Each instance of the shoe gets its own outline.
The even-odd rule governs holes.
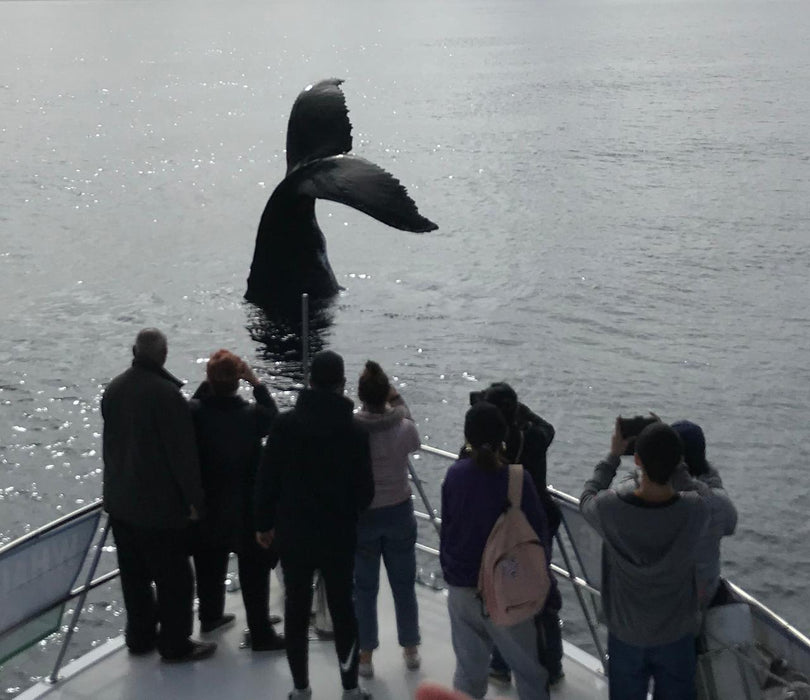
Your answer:
[[[228,613],[215,620],[209,621],[201,621],[200,626],[201,633],[206,634],[230,625],[234,622],[236,618],[235,614]]]
[[[358,671],[358,675],[364,678],[372,678],[374,675],[374,670],[372,660],[373,651],[367,651],[361,650],[359,654]]]
[[[240,644],[240,649],[251,649],[255,651],[272,651],[285,649],[286,645],[284,637],[275,632],[271,627],[267,635],[259,637],[259,641],[254,645],[252,634],[249,629],[244,631],[242,641]]]
[[[560,671],[553,673],[549,674],[549,680],[548,682],[550,687],[556,686],[565,679],[565,675],[564,671],[560,670]]]
[[[134,656],[145,656],[150,654],[156,649],[156,645],[153,641],[152,643],[138,646],[134,645],[128,647],[129,655]]]
[[[250,648],[254,651],[258,652],[265,651],[277,651],[286,649],[286,644],[284,636],[274,633],[273,635],[266,638],[261,638],[257,641],[251,640]]]
[[[310,686],[305,689],[300,689],[294,688],[288,695],[288,700],[310,700],[312,697],[312,692]]]
[[[212,656],[217,648],[217,644],[213,642],[201,642],[193,640],[189,640],[191,646],[186,653],[176,657],[172,656],[171,657],[163,656],[162,660],[167,663],[177,663],[192,662],[206,659]]]
[[[405,663],[407,669],[412,670],[416,670],[420,668],[421,664],[421,658],[418,649],[415,645],[411,647],[405,647],[403,650],[403,655]]]
[[[342,700],[372,700],[372,694],[359,686],[350,690],[343,689]]]
[[[511,684],[511,671],[507,670],[498,669],[491,667],[489,669],[489,678],[494,681],[505,684]]]

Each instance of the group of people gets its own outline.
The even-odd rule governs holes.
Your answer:
[[[345,394],[344,360],[331,350],[317,353],[312,360],[309,386],[300,391],[294,407],[281,415],[266,388],[243,360],[225,349],[211,355],[204,380],[189,402],[180,393],[181,382],[166,371],[167,338],[157,329],[143,329],[135,339],[132,367],[110,382],[102,398],[105,503],[117,548],[127,620],[125,638],[132,655],[157,650],[167,662],[200,660],[214,654],[216,643],[192,639],[195,582],[201,633],[212,632],[232,623],[235,616],[225,613],[225,582],[229,553],[236,553],[247,622],[245,645],[256,651],[285,649],[294,685],[289,699],[309,699],[308,632],[316,574],[324,584],[345,700],[371,698],[357,678],[374,676],[373,653],[379,644],[376,603],[381,558],[392,588],[399,642],[407,669],[420,668],[420,637],[415,582],[416,524],[408,479],[408,455],[419,448],[419,435],[406,405],[377,362],[367,362],[357,385],[360,411]],[[636,474],[611,489],[627,441],[618,418],[607,458],[599,463],[581,495],[581,512],[603,539],[602,603],[609,632],[609,682],[611,699],[645,699],[651,679],[658,699],[695,697],[695,639],[702,611],[720,596],[719,539],[734,532],[737,516],[718,475],[705,459],[705,439],[699,426],[689,422],[650,424],[635,440]],[[505,627],[491,621],[479,591],[479,571],[489,536],[508,503],[510,464],[523,465],[520,506],[549,562],[561,514],[546,488],[546,452],[554,437],[554,427],[523,404],[508,383],[497,383],[471,396],[464,424],[465,443],[442,483],[441,569],[448,588],[448,608],[455,661],[454,689],[473,698],[484,698],[489,678],[515,683],[520,700],[542,700],[563,677],[559,590],[549,570],[550,590],[541,609],[529,619]],[[275,632],[269,609],[270,572],[280,560],[284,584],[284,636]],[[252,385],[255,402],[248,402],[237,393],[241,379]]]
[[[374,676],[372,656],[379,643],[376,605],[381,557],[386,566],[394,597],[399,642],[407,669],[420,668],[415,548],[416,524],[408,479],[408,455],[419,448],[418,432],[406,404],[378,364],[369,360],[358,382],[361,411],[344,394],[346,382],[343,359],[331,350],[315,354],[310,369],[310,386],[300,392],[294,407],[281,415],[267,389],[243,360],[227,350],[216,351],[207,362],[206,377],[188,402],[180,391],[181,383],[165,369],[169,343],[161,331],[147,327],[136,336],[131,367],[111,381],[102,396],[104,478],[103,497],[116,545],[127,619],[124,638],[130,653],[138,655],[157,649],[165,662],[204,660],[216,651],[216,643],[192,638],[195,588],[201,634],[210,633],[234,623],[235,615],[225,612],[225,583],[230,552],[236,554],[247,625],[243,645],[257,651],[285,649],[293,680],[292,699],[311,698],[308,668],[308,633],[316,572],[324,586],[333,628],[344,700],[371,698],[358,684],[358,675]],[[269,607],[270,572],[280,562],[284,584],[284,636],[276,633]],[[254,402],[248,402],[237,393],[242,379],[252,385]]]

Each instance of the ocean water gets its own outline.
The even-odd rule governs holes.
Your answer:
[[[723,544],[723,572],[805,632],[810,631],[810,529],[806,515],[810,487],[808,231],[810,227],[810,14],[802,0],[415,0],[408,3],[300,0],[274,2],[21,0],[0,2],[0,395],[0,544],[100,496],[101,484],[99,396],[105,383],[128,365],[134,334],[144,325],[160,326],[170,338],[168,369],[196,386],[210,352],[225,346],[247,357],[284,407],[292,404],[301,374],[296,329],[273,326],[242,300],[258,219],[273,187],[283,177],[286,118],[299,89],[323,77],[344,77],[356,152],[397,175],[439,230],[423,236],[396,231],[343,206],[322,202],[317,210],[335,272],[345,289],[312,337],[313,347],[329,347],[345,354],[351,394],[365,359],[377,358],[397,381],[428,444],[456,450],[469,393],[497,380],[510,380],[522,400],[557,426],[557,437],[549,453],[549,482],[575,495],[608,447],[614,417],[655,411],[666,420],[688,418],[704,426],[711,460],[739,509],[738,533]],[[443,471],[437,466],[424,475],[435,498]]]

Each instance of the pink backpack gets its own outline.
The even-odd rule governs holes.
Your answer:
[[[521,509],[523,478],[523,469],[521,465],[509,465],[508,508],[495,523],[484,548],[478,580],[478,590],[483,599],[487,613],[494,624],[501,626],[512,626],[533,617],[543,608],[551,586],[545,551],[538,536]]]

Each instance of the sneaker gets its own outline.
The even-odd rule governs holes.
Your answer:
[[[200,626],[201,633],[206,634],[233,624],[236,618],[235,614],[228,613],[215,620],[209,621],[201,621]]]
[[[511,671],[490,667],[488,675],[491,680],[501,683],[506,684],[511,684]]]
[[[213,642],[201,642],[193,640],[189,640],[190,644],[189,650],[185,653],[179,656],[163,656],[162,660],[167,663],[177,663],[192,662],[206,659],[212,656],[217,648],[217,644]]]
[[[420,668],[421,664],[421,658],[418,649],[415,645],[411,647],[405,647],[403,650],[403,655],[405,663],[407,669],[412,670],[416,670]]]
[[[359,686],[350,690],[343,689],[342,700],[372,700],[372,694]]]
[[[374,670],[372,660],[373,651],[365,651],[361,650],[359,653],[358,672],[358,676],[365,678],[372,678],[374,675]]]
[[[300,689],[294,688],[288,695],[288,700],[310,700],[312,697],[312,692],[310,686],[305,689]]]

